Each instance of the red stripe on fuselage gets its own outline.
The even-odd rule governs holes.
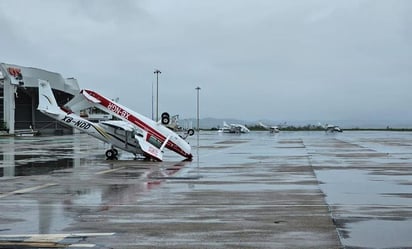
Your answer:
[[[150,126],[141,120],[136,117],[132,114],[116,104],[115,102],[111,101],[105,97],[93,91],[89,90],[84,90],[90,95],[100,101],[100,104],[110,111],[125,118],[129,121],[136,125],[140,128],[144,130],[149,134],[155,137],[163,143],[165,141],[166,137]],[[192,154],[188,154],[173,142],[169,140],[165,147],[185,157],[190,158]],[[109,104],[115,106],[119,112],[109,109]]]

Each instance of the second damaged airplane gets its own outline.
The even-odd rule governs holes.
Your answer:
[[[130,121],[114,120],[95,123],[89,121],[64,108],[60,108],[57,104],[52,91],[50,85],[47,81],[39,80],[39,105],[38,110],[47,115],[55,119],[72,127],[80,130],[106,143],[111,144],[112,148],[105,153],[109,160],[117,157],[117,148],[134,154],[135,156],[139,154],[159,161],[163,161],[163,150],[170,142],[170,138],[174,140],[173,146],[180,154],[188,159],[192,159],[191,149],[190,145],[176,134],[168,129],[159,131],[158,127],[153,127],[158,124],[151,125],[143,123],[150,132],[135,126]],[[156,140],[150,139],[155,132],[159,135],[163,136],[164,140]]]
[[[250,131],[245,125],[237,124],[227,124],[224,120],[223,127],[218,130],[218,132],[225,133],[249,133]]]

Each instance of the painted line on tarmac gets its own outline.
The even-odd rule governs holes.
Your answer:
[[[76,237],[87,237],[106,236],[111,236],[115,234],[114,232],[110,233],[77,233],[57,234],[16,234],[4,235],[0,235],[0,238],[5,238],[24,237],[34,237],[41,240],[46,239],[52,238],[69,237],[69,238]],[[29,240],[24,240],[27,241]]]
[[[95,244],[72,244],[67,247],[69,248],[73,247],[76,248],[92,248],[96,246]]]
[[[53,183],[49,183],[42,185],[33,187],[21,189],[6,193],[2,194],[0,194],[0,198],[9,197],[7,196],[18,194],[22,194],[30,192],[41,189],[57,185],[59,184]]]
[[[52,246],[53,248],[60,245],[64,245],[64,247],[85,248],[92,248],[96,246],[95,244],[79,243],[68,244],[64,243],[64,239],[77,238],[89,237],[104,236],[111,236],[116,233],[74,233],[72,234],[22,234],[4,235],[0,235],[0,246],[29,246],[33,247],[34,246],[38,247],[39,246],[48,247]],[[13,240],[8,242],[7,239]],[[16,238],[20,238],[17,242]]]
[[[99,175],[113,172],[123,169],[125,169],[125,167],[118,167],[120,168],[111,169],[103,171],[97,172],[96,175]]]

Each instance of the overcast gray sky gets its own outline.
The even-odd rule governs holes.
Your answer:
[[[158,68],[162,73],[159,77],[160,112],[165,111],[187,118],[196,116],[196,87],[200,85],[200,105],[201,117],[233,118],[250,120],[269,119],[282,121],[297,120],[412,120],[412,1],[404,0],[292,0],[206,0],[72,0],[68,1],[42,0],[0,0],[1,47],[0,62],[40,68],[59,73],[64,77],[76,77],[81,88],[93,89],[110,98],[119,97],[121,103],[147,116],[151,116],[152,85],[155,81],[154,69]]]

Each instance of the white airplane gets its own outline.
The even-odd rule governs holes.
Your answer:
[[[107,150],[105,154],[108,159],[115,159],[118,154],[117,148],[131,153],[135,155],[145,155],[149,154],[158,160],[162,160],[162,147],[158,148],[148,143],[143,143],[138,140],[143,135],[130,124],[127,122],[116,120],[107,121],[96,123],[91,122],[71,112],[66,111],[58,106],[50,85],[47,81],[39,80],[39,101],[38,110],[50,117],[69,126],[84,132],[102,141],[111,145],[111,149]]]
[[[325,130],[325,132],[329,132],[331,133],[338,132],[342,132],[342,129],[338,126],[330,124],[323,125],[319,123],[319,125],[323,126]]]
[[[328,124],[326,126],[326,132],[342,132],[342,130],[339,126]]]
[[[264,124],[261,122],[259,122],[259,125],[268,130],[269,130],[270,133],[279,133],[279,131],[280,131],[278,126],[268,126]]]
[[[66,107],[72,110],[80,110],[91,107],[96,107],[132,125],[137,133],[136,138],[139,144],[143,149],[145,155],[161,161],[162,160],[163,148],[167,148],[190,160],[192,159],[191,146],[180,136],[165,126],[170,122],[170,118],[169,114],[165,113],[162,114],[161,122],[156,122],[113,101],[94,91],[86,89],[82,89],[79,95],[78,95],[66,104]]]
[[[240,124],[228,124],[224,121],[222,129],[221,127],[218,132],[229,133],[247,133],[251,131],[245,126]]]

